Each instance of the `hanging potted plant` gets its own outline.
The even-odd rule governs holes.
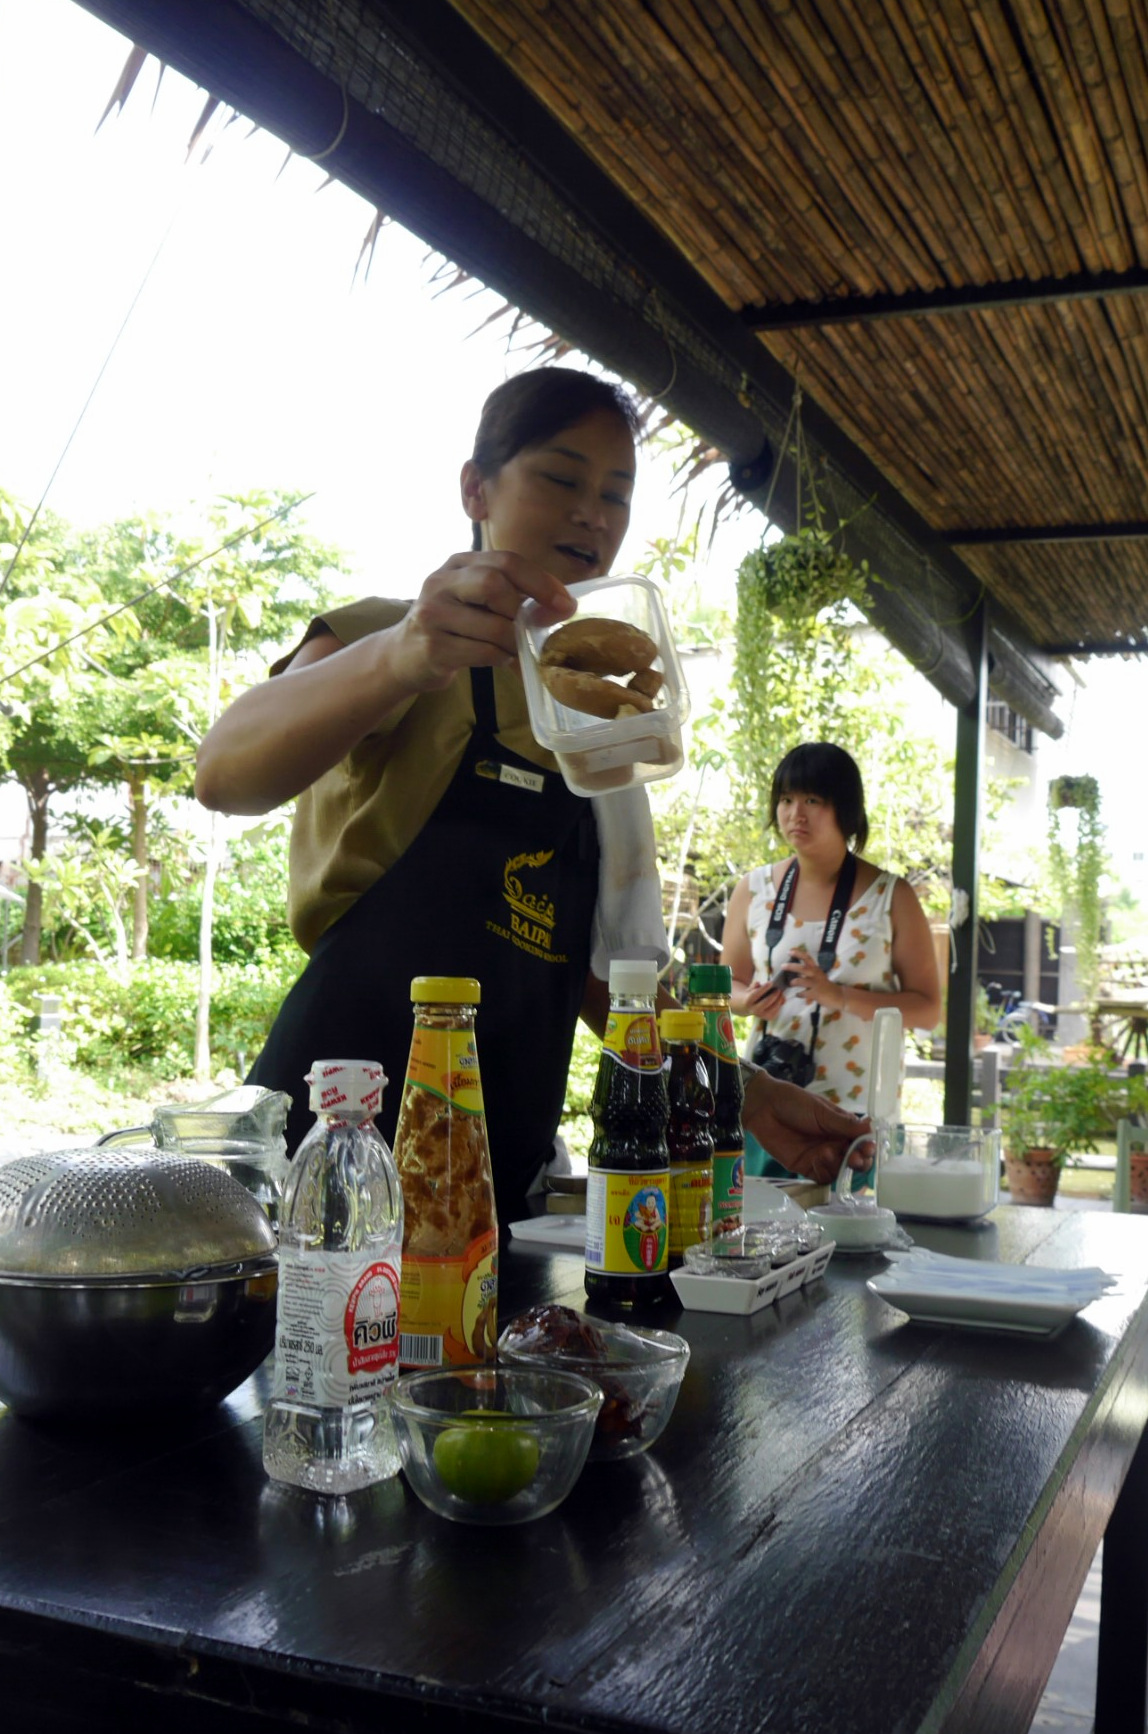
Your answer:
[[[749,552],[739,567],[737,585],[737,630],[734,683],[737,723],[737,757],[740,770],[754,788],[767,791],[777,762],[794,743],[788,731],[796,699],[821,738],[835,738],[845,724],[853,653],[849,624],[855,611],[865,613],[871,576],[867,562],[854,562],[843,546],[846,523],[829,524],[815,484],[814,467],[800,421],[801,390],[797,386],[782,447],[793,456],[797,492],[795,518],[798,528]],[[772,484],[763,509],[768,518],[773,496]],[[785,694],[786,704],[779,708],[778,694]]]
[[[1104,828],[1100,818],[1100,795],[1098,781],[1092,776],[1060,777],[1051,783],[1049,791],[1049,859],[1054,887],[1065,911],[1075,920],[1078,992],[1085,1001],[1095,1001],[1098,982],[1102,917],[1100,882],[1105,865]],[[1064,815],[1075,812],[1075,840],[1069,837]]]
[[[1097,1049],[1082,1064],[1053,1063],[1051,1044],[1027,1027],[1022,1027],[1014,1061],[1010,1066],[1000,1112],[1008,1187],[1013,1203],[1051,1206],[1054,1200],[1063,1167],[1085,1153],[1095,1152],[1097,1137],[1112,1128],[1121,1111],[1121,1089],[1108,1074],[1107,1057]]]

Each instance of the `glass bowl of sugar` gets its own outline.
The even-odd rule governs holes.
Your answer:
[[[875,1187],[877,1203],[902,1217],[949,1222],[973,1222],[990,1212],[999,1201],[1001,1133],[993,1128],[895,1123],[876,1126],[877,1158]]]

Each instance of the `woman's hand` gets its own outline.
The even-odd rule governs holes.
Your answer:
[[[741,999],[738,1015],[748,1015],[769,1022],[780,1010],[784,997],[785,989],[771,982],[763,983],[751,982]]]
[[[329,631],[306,640],[282,674],[240,695],[200,744],[195,792],[205,806],[232,813],[261,814],[299,794],[420,692],[444,688],[462,668],[510,663],[515,655],[514,616],[526,598],[537,600],[547,622],[565,619],[575,611],[575,601],[559,578],[511,552],[481,552],[453,555],[423,583],[420,594],[400,621],[345,646]]]
[[[792,953],[786,962],[786,969],[792,971],[794,976],[794,985],[801,993],[806,1003],[815,1003],[826,1009],[838,1011],[844,1009],[845,995],[844,985],[831,979],[819,966],[814,957],[802,947]]]
[[[479,551],[452,555],[425,583],[404,619],[393,629],[392,664],[398,679],[415,691],[445,687],[461,668],[508,665],[516,657],[515,618],[522,603],[530,597],[540,604],[546,625],[565,620],[575,612],[576,602],[564,584],[545,569],[509,551]]]
[[[839,1172],[849,1144],[860,1135],[871,1132],[870,1122],[792,1084],[777,1080],[759,1070],[746,1086],[741,1122],[773,1157],[785,1167],[819,1183],[833,1183]],[[876,1147],[870,1139],[849,1157],[849,1166],[860,1171],[872,1166]]]

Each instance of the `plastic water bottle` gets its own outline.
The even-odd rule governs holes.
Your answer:
[[[301,1144],[291,1166],[280,1215],[278,1311],[272,1396],[264,1420],[263,1466],[272,1478],[320,1493],[342,1494],[395,1475],[400,1462],[389,1406],[390,1387],[398,1370],[403,1198],[392,1154],[374,1122],[386,1081],[380,1064],[363,1061],[320,1061],[307,1076],[316,1123]]]

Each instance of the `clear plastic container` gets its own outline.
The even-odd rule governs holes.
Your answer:
[[[544,682],[539,660],[548,637],[558,628],[543,623],[538,605],[528,600],[519,610],[516,625],[519,657],[532,730],[539,744],[554,752],[567,785],[577,794],[597,795],[674,775],[684,762],[681,728],[689,713],[689,696],[661,597],[654,583],[637,575],[576,582],[569,587],[579,604],[576,620],[591,618],[621,621],[649,635],[658,647],[651,669],[663,677],[650,711],[606,719],[559,703]],[[626,675],[620,672],[614,677],[626,684]]]
[[[876,1196],[878,1204],[901,1216],[952,1222],[975,1220],[990,1212],[999,1201],[1001,1133],[993,1128],[900,1124],[875,1126],[877,1145]]]

